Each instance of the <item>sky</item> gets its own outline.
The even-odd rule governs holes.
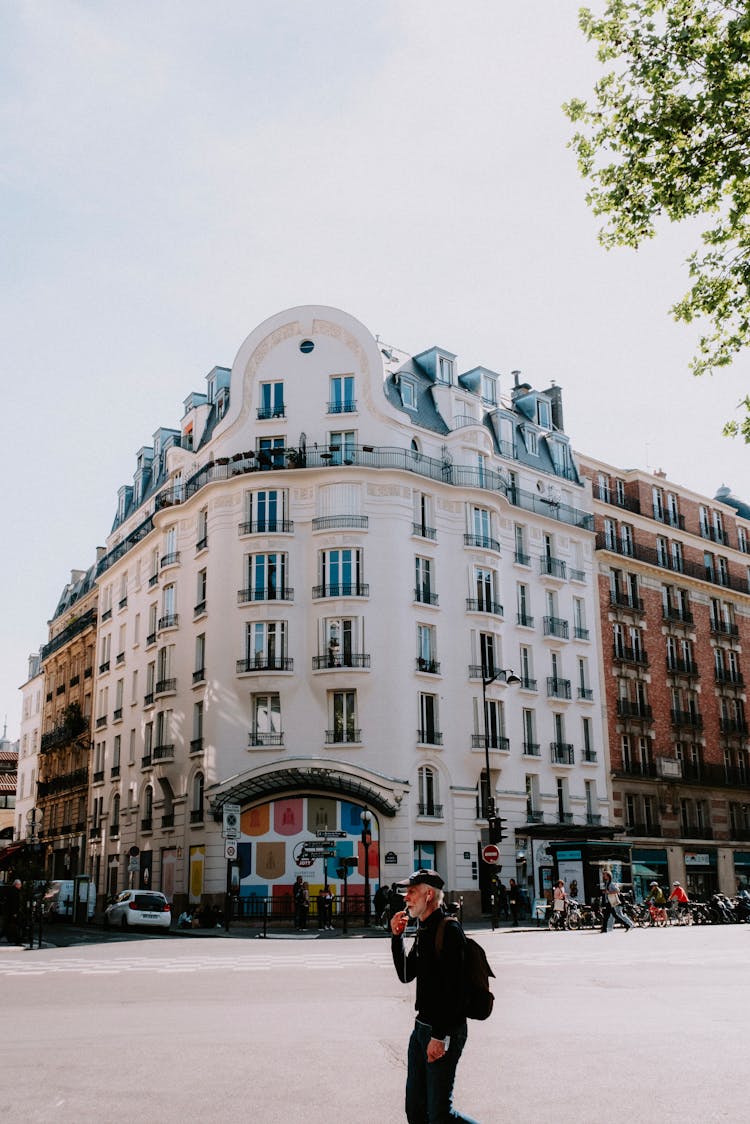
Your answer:
[[[7,475],[0,502],[8,537],[0,564],[6,596],[0,645],[0,719],[17,738],[28,655],[48,640],[47,624],[72,569],[87,569],[112,526],[118,486],[132,482],[136,453],[158,427],[178,425],[184,401],[215,364],[230,366],[244,338],[265,318],[300,303],[344,308],[390,344],[414,354],[436,344],[457,354],[462,371],[481,364],[499,372],[507,390],[514,368],[540,389],[554,380],[563,388],[564,422],[576,449],[620,467],[663,468],[670,480],[711,496],[723,482],[750,500],[750,449],[720,434],[750,385],[750,355],[726,372],[697,381],[687,369],[698,331],[674,323],[667,310],[688,286],[684,260],[696,243],[696,230],[669,226],[640,251],[603,251],[569,142],[572,130],[560,107],[572,96],[588,96],[599,71],[593,51],[577,27],[577,4],[568,0],[471,0],[461,5],[443,0],[214,0],[210,5],[192,0],[11,0],[0,7],[0,155],[3,447]]]

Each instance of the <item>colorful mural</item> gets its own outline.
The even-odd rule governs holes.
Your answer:
[[[240,817],[241,836],[238,847],[241,897],[291,897],[296,876],[301,874],[309,885],[311,896],[319,893],[326,881],[335,894],[340,882],[335,875],[339,857],[357,857],[357,865],[348,875],[350,891],[361,893],[364,885],[365,867],[365,849],[362,839],[361,805],[320,796],[303,796],[281,799],[244,811]],[[320,831],[343,832],[342,836],[330,840],[337,857],[310,860],[303,855],[303,843],[322,840],[316,835]],[[368,873],[372,893],[378,883],[380,872],[379,836],[377,818],[371,813]]]

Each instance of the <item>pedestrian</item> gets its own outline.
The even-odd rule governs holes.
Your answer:
[[[382,884],[376,890],[373,901],[377,925],[381,924],[387,927],[387,922],[386,913],[388,902],[388,890],[386,886]]]
[[[627,933],[634,927],[634,922],[622,912],[621,907],[620,887],[613,881],[611,871],[605,869],[602,873],[602,886],[604,902],[602,925],[601,930],[602,934],[610,932],[614,927],[614,919],[618,918],[625,927]]]
[[[508,894],[508,889],[502,880],[498,880],[498,885],[497,889],[499,913],[501,919],[505,921],[509,921]]]
[[[507,897],[513,926],[518,926],[519,920],[519,912],[521,901],[520,889],[515,880],[512,876],[509,880],[509,884]]]
[[[452,923],[442,925],[443,940],[439,957],[435,947],[436,935],[446,914],[443,905],[443,880],[435,871],[421,869],[399,884],[405,888],[405,910],[398,911],[391,920],[393,962],[400,980],[405,983],[416,978],[416,1019],[408,1047],[405,1107],[408,1124],[443,1124],[448,1121],[463,1121],[467,1124],[477,1124],[471,1118],[460,1114],[452,1106],[456,1069],[467,1039],[467,1028],[463,1002],[463,979],[466,939],[460,926]],[[407,955],[403,935],[410,918],[417,922],[416,939]]]
[[[293,888],[294,922],[294,928],[301,931],[302,925],[302,901],[303,879],[301,875],[297,875]]]
[[[567,900],[564,884],[564,881],[560,878],[555,885],[553,896],[553,911],[557,914],[564,915],[566,910]]]
[[[310,904],[309,884],[303,880],[300,895],[300,910],[301,930],[306,931],[307,927]]]
[[[327,884],[318,892],[318,926],[319,930],[330,930],[333,928],[332,923],[332,894],[329,886]]]

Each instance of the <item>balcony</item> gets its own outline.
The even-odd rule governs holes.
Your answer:
[[[471,533],[464,533],[464,545],[467,546],[492,551],[500,554],[500,545],[499,541],[487,535]]]
[[[351,727],[347,729],[325,730],[325,744],[340,744],[361,743],[361,730],[358,728]]]
[[[160,570],[170,566],[177,565],[180,561],[180,552],[177,551],[166,554],[160,558]]]
[[[443,804],[423,803],[419,803],[417,806],[417,815],[424,817],[442,819],[443,817]]]
[[[581,640],[588,641],[590,637],[590,633],[588,629],[584,627],[579,625],[574,625],[574,635],[575,639]]]
[[[529,757],[541,757],[540,744],[531,742],[523,741],[523,755]]]
[[[721,620],[712,617],[710,621],[710,630],[715,635],[737,637],[739,634],[739,630],[736,624]]]
[[[113,840],[119,838],[120,832],[120,827],[119,823],[114,823],[109,825],[109,829],[108,832],[109,838]]]
[[[637,496],[629,496],[622,494],[618,495],[617,492],[607,487],[603,487],[597,482],[593,482],[592,489],[594,498],[613,506],[636,513],[640,513],[640,502]]]
[[[159,578],[159,574],[154,572],[149,578],[148,583],[148,587],[152,588],[158,584]]]
[[[154,762],[170,762],[174,760],[175,752],[175,748],[174,744],[161,744],[153,747],[152,755]]]
[[[632,719],[649,722],[653,721],[653,711],[650,705],[636,701],[632,701],[627,699],[617,699],[617,715],[621,718]]]
[[[574,765],[574,748],[572,744],[553,741],[550,745],[551,762],[554,764]]]
[[[95,784],[103,782],[105,778],[105,770],[96,770],[93,775],[93,783]]]
[[[282,732],[250,731],[248,735],[248,745],[252,747],[281,747],[284,743],[284,733]]]
[[[649,659],[647,654],[641,647],[633,647],[622,644],[613,644],[613,661],[620,663],[629,663],[644,667],[648,667]]]
[[[671,709],[670,714],[671,720],[671,724],[676,727],[687,727],[695,729],[703,729],[703,717],[699,712],[690,710],[686,711],[679,709]]]
[[[156,682],[155,687],[154,694],[159,695],[176,692],[176,678],[166,678]]]
[[[721,545],[728,545],[727,535],[723,528],[718,528],[702,525],[700,528],[700,536],[705,539]]]
[[[478,599],[466,598],[466,610],[472,612],[477,612],[488,613],[502,617],[504,613],[502,605],[487,598]]]
[[[179,624],[179,615],[175,613],[163,615],[158,621],[157,630],[160,631],[173,628],[177,628]]]
[[[174,812],[170,813],[164,814],[161,817],[161,825],[162,829],[167,829],[174,828]]]
[[[151,767],[152,763],[152,758],[150,753],[147,753],[142,756],[140,765],[141,769],[146,769]]]
[[[419,672],[427,674],[440,674],[440,665],[439,661],[422,657],[417,657],[415,663],[415,669]]]
[[[204,820],[204,813],[202,809],[198,809],[196,810],[191,810],[190,815],[190,822],[192,825],[203,824]]]
[[[430,728],[426,729],[417,729],[417,741],[418,745],[443,746],[443,736],[442,732]]]
[[[579,686],[577,689],[577,696],[579,700],[586,701],[593,701],[594,695],[593,689],[587,687]]]
[[[195,548],[196,554],[206,549],[208,545],[208,539],[206,535],[196,542]]]
[[[662,830],[660,825],[650,821],[644,822],[637,822],[633,821],[624,825],[624,832],[626,835],[644,838],[660,838],[662,835]]]
[[[540,556],[540,575],[551,577],[561,580],[566,580],[566,563],[562,560],[549,556]]]
[[[116,659],[116,666],[122,666],[125,662],[125,654],[126,653],[122,652],[117,654]]]
[[[192,754],[199,753],[203,751],[203,745],[204,741],[203,737],[198,737],[191,740],[190,745],[190,753]]]
[[[534,627],[534,617],[524,613],[517,613],[517,622],[518,626],[532,628]]]
[[[569,639],[569,621],[548,615],[543,618],[543,630],[545,636],[552,636],[561,639]]]
[[[153,821],[151,817],[141,818],[140,825],[141,832],[150,833],[153,829]]]
[[[436,540],[437,535],[436,528],[428,526],[423,523],[418,523],[414,522],[412,525],[412,534],[417,537],[433,540]]]
[[[585,583],[586,579],[586,575],[584,571],[574,568],[569,568],[569,574],[570,580],[575,581],[581,583]]]
[[[293,521],[273,518],[265,519],[240,523],[238,526],[238,532],[240,536],[256,534],[293,533],[294,525]]]
[[[108,716],[104,715],[97,718],[95,722],[95,728],[98,730],[104,728],[107,724],[107,717]]]
[[[584,748],[581,754],[581,759],[583,763],[591,764],[595,764],[598,759],[597,751],[590,748]]]
[[[417,587],[414,591],[414,601],[423,604],[434,606],[438,606],[438,595],[432,592],[428,589]]]
[[[102,612],[101,623],[104,623],[112,618],[113,611],[111,607]]]
[[[535,678],[531,678],[527,676],[521,675],[520,678],[521,681],[519,685],[521,689],[532,691],[537,691],[537,681]]]
[[[496,733],[490,732],[487,747],[491,750],[503,752],[508,752],[510,749],[510,741],[508,737],[502,736]],[[485,733],[473,733],[471,739],[472,749],[485,749]]]
[[[498,669],[492,664],[488,665],[486,664],[472,665],[468,666],[469,679],[478,679],[485,678],[495,682],[505,683],[507,680],[507,673],[505,669]]]
[[[652,761],[624,761],[619,765],[613,765],[613,772],[616,774],[630,777],[653,778],[657,776],[656,764]]]
[[[739,672],[715,669],[714,674],[715,682],[720,686],[744,688],[744,676]]]
[[[294,597],[294,590],[289,587],[256,587],[237,591],[237,598],[238,604],[244,604],[252,602],[285,601],[293,601]]]
[[[199,617],[205,615],[206,611],[206,600],[202,600],[194,606],[194,619]]]
[[[324,585],[318,585],[313,587],[311,596],[315,599],[345,597],[369,597],[370,593],[369,584],[358,582],[344,582]]]
[[[150,647],[156,644],[156,638],[157,640],[156,632],[152,632],[147,635],[146,640],[146,648]]]
[[[154,705],[154,692],[152,691],[144,694],[144,707],[150,707]]]
[[[531,557],[529,554],[515,550],[514,557],[514,562],[519,565],[526,567],[531,567]]]
[[[627,610],[638,613],[645,613],[644,604],[641,598],[635,597],[626,591],[618,589],[619,590],[610,590],[610,605],[613,607]]]
[[[119,764],[112,766],[110,772],[110,778],[115,779],[119,778],[121,769]]]
[[[360,515],[351,514],[349,515],[341,515],[321,517],[315,517],[312,521],[312,531],[344,529],[351,529],[364,530],[368,528],[369,521],[369,517]]]
[[[710,826],[703,826],[695,824],[683,824],[680,828],[680,834],[682,838],[690,840],[710,840],[714,838],[713,831]]]
[[[669,624],[694,626],[694,618],[691,611],[673,606],[662,606],[662,619]]]
[[[236,674],[241,674],[253,672],[293,672],[293,659],[259,653],[236,662]]]
[[[312,670],[341,669],[369,669],[371,664],[370,653],[354,653],[346,650],[342,652],[338,649],[331,649],[326,654],[313,657],[312,664]]]
[[[692,660],[688,660],[676,657],[672,658],[668,657],[666,663],[666,670],[669,675],[680,676],[691,678],[699,677],[699,672],[698,665]]]
[[[205,667],[201,667],[193,672],[192,679],[193,685],[196,685],[205,681],[206,675]]]
[[[720,733],[727,735],[738,735],[745,736],[748,732],[748,725],[745,719],[733,719],[722,717],[720,719]]]
[[[565,679],[554,677],[547,677],[547,697],[571,700],[571,680]]]
[[[282,403],[281,405],[271,406],[262,406],[257,408],[257,420],[268,420],[285,417],[285,407]]]
[[[357,412],[356,401],[351,399],[329,401],[327,409],[328,414],[332,414],[337,415]]]
[[[100,675],[105,673],[110,670],[110,661],[108,660],[100,664],[98,670]],[[61,693],[61,690],[64,691],[64,686],[60,689],[58,689],[58,693]]]

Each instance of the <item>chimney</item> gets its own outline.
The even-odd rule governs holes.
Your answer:
[[[562,390],[553,381],[550,387],[544,392],[551,402],[551,410],[553,427],[560,432],[564,432],[562,397]]]
[[[106,552],[106,548],[102,546],[97,546],[96,551],[96,561],[98,562],[105,556]]]

